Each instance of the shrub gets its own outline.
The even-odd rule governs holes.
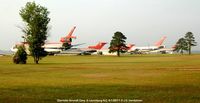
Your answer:
[[[22,46],[20,46],[19,45],[18,50],[15,54],[13,58],[13,62],[16,64],[26,64],[27,56],[27,54],[24,47]]]

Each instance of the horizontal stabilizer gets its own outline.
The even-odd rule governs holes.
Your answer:
[[[95,46],[90,46],[87,48],[100,50],[102,48],[103,48],[104,45],[108,43],[105,42],[100,42]]]

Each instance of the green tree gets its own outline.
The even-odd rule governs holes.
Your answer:
[[[127,51],[127,47],[125,43],[127,41],[124,41],[128,38],[124,37],[126,36],[122,34],[124,33],[119,32],[115,32],[113,37],[112,38],[111,42],[110,43],[109,51],[110,53],[117,52],[117,56],[119,57],[121,52],[122,53],[123,53]]]
[[[30,56],[31,55],[34,59],[34,61],[37,65],[41,58],[46,56],[47,54],[42,47],[44,45],[46,38],[47,40],[48,23],[50,22],[50,18],[48,17],[49,13],[49,11],[44,7],[40,5],[38,5],[34,2],[27,2],[27,3],[24,8],[21,9],[19,13],[22,19],[25,23],[25,27],[22,31],[27,35],[24,36],[29,45]]]
[[[191,53],[191,48],[192,46],[196,46],[197,42],[195,42],[195,38],[192,32],[189,32],[185,34],[185,38],[187,42],[188,50],[189,56]]]
[[[27,54],[25,50],[24,46],[19,46],[18,49],[13,58],[13,62],[16,64],[20,64],[18,63],[22,64],[26,64],[27,56]]]
[[[186,39],[182,38],[180,38],[177,42],[175,48],[174,52],[175,51],[180,52],[182,54],[185,52],[183,51],[188,51],[188,48]]]

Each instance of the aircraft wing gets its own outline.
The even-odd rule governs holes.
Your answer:
[[[83,45],[87,43],[81,43],[79,44],[71,45],[71,47],[72,47]]]

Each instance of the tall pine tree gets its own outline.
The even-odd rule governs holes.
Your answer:
[[[195,38],[192,32],[189,32],[185,34],[185,39],[187,43],[189,56],[191,54],[191,50],[192,46],[196,46],[197,44],[197,42],[195,42]]]
[[[113,37],[112,38],[111,42],[110,43],[109,51],[110,53],[117,52],[117,56],[120,56],[120,53],[122,53],[126,52],[127,48],[126,43],[125,45],[126,41],[124,41],[128,38],[124,37],[126,36],[122,34],[124,33],[119,32],[115,32]]]
[[[175,48],[174,52],[175,51],[180,52],[182,54],[185,52],[183,51],[188,51],[188,47],[187,44],[188,46],[186,39],[182,38],[180,38],[177,42]]]

